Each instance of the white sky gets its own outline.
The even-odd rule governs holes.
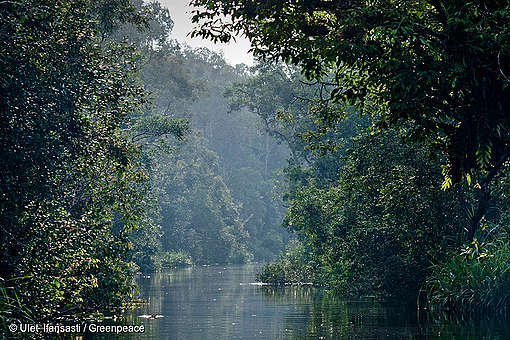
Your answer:
[[[250,45],[248,40],[244,38],[238,37],[235,42],[233,40],[228,44],[219,43],[215,45],[213,42],[196,37],[192,39],[186,35],[192,30],[193,26],[191,22],[191,12],[192,8],[188,6],[189,0],[158,0],[161,4],[169,9],[171,17],[174,22],[174,27],[172,33],[172,37],[193,47],[206,47],[217,52],[223,52],[224,57],[230,64],[235,65],[241,63],[249,65],[253,65],[253,58],[248,52]]]

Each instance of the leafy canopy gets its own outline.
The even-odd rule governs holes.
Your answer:
[[[425,0],[421,1],[367,0],[334,1],[318,0],[298,0],[290,1],[194,0],[193,21],[198,25],[192,34],[218,41],[228,41],[241,32],[251,40],[253,54],[265,60],[282,60],[300,65],[308,78],[321,78],[330,72],[335,72],[337,87],[332,94],[332,99],[353,104],[361,111],[375,118],[377,128],[396,126],[406,130],[408,136],[421,140],[447,154],[445,167],[446,185],[457,182],[464,176],[469,181],[474,176],[483,185],[491,179],[509,155],[510,105],[509,75],[510,71],[510,3],[503,1],[483,1]]]

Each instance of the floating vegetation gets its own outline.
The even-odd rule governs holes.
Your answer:
[[[150,319],[157,319],[162,318],[165,316],[158,314],[150,314],[148,315],[142,315],[138,316],[139,318]]]

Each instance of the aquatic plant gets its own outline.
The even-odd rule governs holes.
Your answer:
[[[431,274],[427,279],[424,287],[428,303],[431,307],[456,312],[488,311],[495,313],[505,312],[510,306],[510,243],[506,241],[499,241],[479,245],[476,241],[471,245],[464,247],[460,253],[453,254],[450,258],[434,266]]]

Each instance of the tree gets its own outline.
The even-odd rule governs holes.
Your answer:
[[[107,8],[95,8],[100,13],[106,12],[109,30],[103,27],[102,42],[114,41],[118,43],[129,44],[136,48],[137,56],[136,62],[140,70],[138,81],[148,93],[151,103],[138,110],[130,113],[123,125],[123,131],[133,143],[139,147],[140,153],[139,159],[145,173],[149,174],[146,193],[143,198],[144,210],[139,218],[138,227],[130,233],[129,238],[133,244],[129,254],[141,271],[151,271],[158,267],[162,253],[161,240],[163,234],[161,223],[161,208],[158,203],[160,191],[153,181],[154,177],[153,173],[158,167],[158,162],[164,159],[163,154],[176,152],[174,146],[185,138],[190,131],[189,116],[189,107],[201,87],[189,77],[189,71],[179,44],[169,36],[174,24],[168,10],[162,7],[158,2],[146,3],[140,0],[128,1],[138,13],[144,13],[144,25],[140,27],[136,22],[127,22],[116,13],[108,13],[111,8],[104,4]]]
[[[205,49],[188,50],[184,50],[187,67],[194,81],[203,84],[205,88],[191,107],[191,125],[205,139],[207,147],[218,155],[218,173],[229,189],[233,200],[239,205],[239,212],[245,228],[250,233],[250,241],[246,243],[257,261],[271,259],[282,249],[289,233],[279,226],[285,211],[280,203],[272,198],[273,181],[277,178],[275,170],[284,165],[288,152],[287,146],[269,134],[258,116],[252,111],[240,106],[230,106],[229,102],[236,94],[226,94],[226,89],[236,83],[248,81],[250,69],[244,65],[231,66],[218,54]]]
[[[136,56],[132,47],[103,39],[100,9],[107,5],[114,9],[114,13],[141,25],[146,20],[126,1],[0,1],[1,20],[0,37],[0,87],[0,152],[2,159],[0,166],[0,246],[2,250],[0,276],[9,286],[9,294],[17,290],[17,303],[27,307],[30,312],[22,313],[18,310],[2,313],[2,317],[31,317],[36,320],[60,315],[119,307],[133,291],[127,253],[130,245],[126,235],[138,224],[137,219],[143,209],[143,197],[146,176],[138,162],[138,149],[126,136],[121,127],[130,113],[141,109],[147,100],[146,93],[136,80],[137,69]]]
[[[510,151],[510,90],[508,77],[510,70],[510,3],[494,1],[403,1],[383,0],[375,2],[358,0],[350,1],[299,0],[295,1],[274,0],[265,2],[233,0],[195,0],[191,3],[197,7],[192,18],[198,27],[192,34],[218,41],[228,41],[241,32],[251,40],[253,53],[264,60],[284,60],[301,66],[308,78],[320,79],[330,72],[335,72],[337,87],[330,98],[334,101],[345,101],[354,105],[361,113],[373,116],[375,128],[397,127],[406,130],[406,136],[416,139],[446,155],[443,165],[444,187],[460,182],[463,178],[479,189],[478,205],[469,224],[468,239],[473,237],[480,220],[486,213],[490,199],[490,183],[506,164]]]
[[[217,175],[218,167],[218,156],[204,146],[205,140],[195,137],[191,137],[181,147],[180,151],[175,153],[162,155],[153,172],[153,184],[163,192],[159,196],[159,204],[162,210],[163,250],[172,252],[185,251],[198,263],[242,263],[249,262],[252,256],[247,249],[247,243],[249,236],[239,215],[239,208],[233,201],[229,190],[221,177]]]
[[[365,131],[352,138],[351,144],[346,153],[331,162],[330,167],[339,169],[337,181],[323,181],[321,173],[290,180],[300,182],[294,192],[289,193],[289,209],[283,224],[296,233],[306,248],[305,259],[316,267],[311,280],[327,284],[342,292],[358,295],[381,293],[396,296],[415,296],[429,271],[430,264],[447,256],[450,250],[458,246],[462,241],[460,234],[464,223],[463,212],[466,196],[462,190],[454,189],[445,192],[440,189],[441,175],[437,165],[437,160],[431,159],[424,148],[400,143],[396,134],[391,129],[373,136]]]
[[[250,69],[252,76],[245,80],[236,83],[226,90],[225,94],[229,101],[229,110],[236,111],[243,109],[247,109],[258,117],[259,129],[269,136],[286,145],[289,149],[293,160],[298,162],[307,161],[309,151],[305,147],[306,143],[303,139],[303,134],[315,127],[310,110],[310,103],[313,99],[313,93],[315,89],[304,84],[297,68],[287,66],[283,64],[273,65],[266,63],[260,63]]]

